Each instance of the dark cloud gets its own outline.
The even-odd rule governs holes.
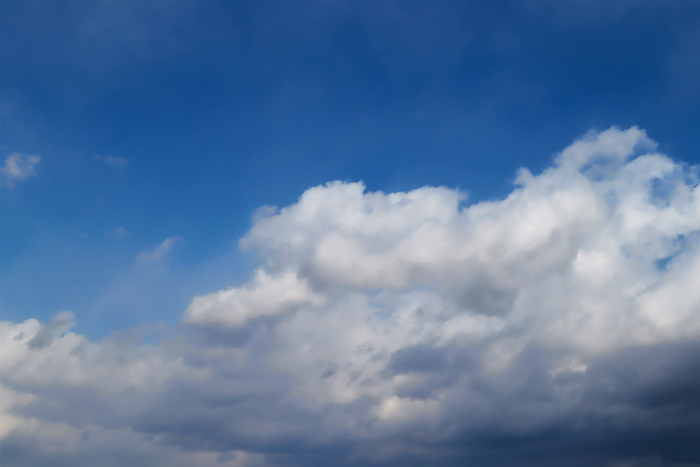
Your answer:
[[[142,465],[471,465],[691,465],[700,461],[700,289],[696,278],[700,277],[700,186],[683,165],[654,152],[654,144],[639,127],[588,133],[561,152],[552,167],[537,176],[521,170],[517,186],[506,199],[460,207],[460,192],[441,187],[394,193],[368,192],[361,183],[335,182],[309,189],[293,204],[257,221],[242,242],[267,259],[245,284],[193,298],[177,331],[153,343],[141,343],[138,332],[122,332],[97,343],[71,331],[73,313],[61,312],[45,326],[35,320],[2,323],[2,444],[4,465],[45,462],[49,455],[76,466],[127,463]],[[498,314],[478,297],[509,289]],[[675,185],[659,204],[657,180]],[[592,174],[589,168],[600,160],[607,169]],[[460,294],[478,296],[465,302]],[[672,256],[664,268],[658,262]]]

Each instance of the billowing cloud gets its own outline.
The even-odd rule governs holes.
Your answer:
[[[9,187],[14,187],[16,183],[37,175],[36,169],[35,167],[39,164],[41,160],[40,156],[32,155],[26,155],[16,152],[7,157],[1,170],[2,176],[3,184]]]
[[[232,288],[195,298],[185,312],[184,318],[185,322],[200,324],[217,324],[229,327],[241,325],[250,320],[276,314],[288,310],[297,308],[301,305],[310,303],[319,305],[325,302],[323,297],[310,291],[307,283],[300,281],[296,273],[288,271],[273,278],[262,270],[258,269],[255,274],[253,280],[243,288]]]
[[[181,331],[155,345],[114,337],[97,344],[68,331],[73,316],[64,312],[44,327],[34,320],[2,324],[2,382],[9,396],[3,404],[3,450],[14,453],[12,466],[54,452],[88,466],[82,459],[108,458],[122,438],[144,465],[166,465],[179,450],[234,465],[465,465],[695,465],[700,459],[700,291],[700,189],[695,170],[656,152],[656,145],[640,128],[589,133],[558,154],[552,166],[537,176],[521,168],[513,192],[503,200],[468,204],[464,193],[444,187],[425,187],[402,193],[368,192],[361,183],[335,182],[309,189],[293,205],[258,215],[240,246],[256,251],[264,261],[245,284],[194,298],[184,314]],[[143,257],[154,259],[170,248],[165,243]]]

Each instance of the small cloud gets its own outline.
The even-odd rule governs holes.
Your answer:
[[[38,156],[30,156],[15,152],[6,158],[1,171],[4,184],[9,187],[13,187],[16,182],[25,180],[37,174],[35,167],[42,159]]]
[[[119,226],[110,233],[109,236],[114,239],[119,240],[123,238],[128,235],[130,233],[123,228],[125,227]]]
[[[95,158],[104,162],[104,163],[113,167],[119,171],[123,170],[128,164],[130,161],[124,157],[116,156],[111,155],[107,156],[96,155]]]
[[[139,254],[137,258],[137,262],[142,263],[150,263],[160,261],[177,246],[181,245],[185,243],[183,237],[167,237],[154,251],[144,251]]]

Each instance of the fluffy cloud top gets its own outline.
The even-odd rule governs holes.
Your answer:
[[[41,159],[38,155],[30,156],[15,152],[7,157],[1,170],[3,182],[7,187],[13,187],[16,183],[37,175],[35,167],[38,165]]]
[[[252,281],[244,287],[230,289],[195,298],[185,312],[184,318],[186,322],[198,324],[217,324],[229,327],[241,325],[250,320],[276,314],[286,310],[291,310],[308,303],[323,304],[323,297],[310,291],[307,283],[301,281],[294,272],[288,271],[275,277],[269,275],[262,270],[258,268]]]
[[[334,182],[307,190],[296,204],[258,216],[240,246],[257,251],[265,261],[244,285],[196,297],[184,313],[181,333],[156,345],[92,343],[67,331],[72,315],[62,314],[44,328],[37,322],[3,323],[3,386],[10,396],[4,404],[4,448],[15,454],[8,465],[46,454],[52,435],[49,426],[118,433],[139,449],[152,444],[151,465],[164,465],[175,450],[183,449],[226,462],[305,465],[380,464],[577,465],[626,462],[630,465],[671,465],[700,460],[695,441],[700,433],[700,193],[695,170],[655,152],[656,145],[638,128],[591,132],[558,154],[553,166],[536,176],[521,168],[514,191],[505,199],[467,205],[463,193],[443,187],[426,187],[403,193],[367,192],[363,184]],[[88,441],[58,451],[66,459],[111,449]],[[91,403],[76,413],[76,398],[87,394]],[[165,243],[145,259],[168,249]]]

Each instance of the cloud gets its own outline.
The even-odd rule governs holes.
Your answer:
[[[28,346],[33,349],[41,349],[51,345],[55,336],[65,334],[70,328],[74,326],[74,313],[67,311],[61,311],[58,315],[51,319],[50,323],[46,326],[42,327],[27,343]]]
[[[14,187],[16,183],[37,175],[35,167],[36,167],[42,159],[38,156],[30,156],[15,152],[7,157],[1,170],[2,174],[3,184],[9,187]]]
[[[184,239],[180,237],[168,237],[156,248],[154,250],[150,251],[145,250],[138,255],[137,260],[138,263],[150,263],[157,262],[163,259],[177,246],[184,244]]]
[[[123,238],[128,235],[129,235],[129,233],[124,227],[120,226],[116,228],[108,235],[112,238],[116,240],[119,240]]]
[[[127,166],[130,161],[124,157],[118,156],[114,156],[110,155],[108,156],[104,156],[96,155],[95,158],[102,161],[106,164],[114,168],[119,171],[123,170]]]
[[[700,192],[695,169],[659,154],[644,131],[635,127],[588,133],[556,156],[553,165],[537,176],[521,168],[514,189],[505,199],[468,205],[463,193],[442,186],[397,193],[368,192],[361,183],[335,182],[309,189],[292,205],[257,216],[240,246],[257,252],[264,262],[244,285],[195,297],[184,313],[180,331],[154,345],[113,337],[97,344],[67,331],[73,315],[61,313],[46,327],[34,320],[2,324],[2,385],[9,396],[3,403],[3,452],[14,453],[14,465],[51,455],[74,460],[73,465],[90,465],[86,459],[107,459],[119,442],[132,447],[129,462],[164,466],[181,450],[210,459],[266,465],[694,465],[700,458],[697,439],[700,435]],[[178,241],[170,237],[152,252],[143,252],[140,261],[159,261]]]
[[[275,277],[268,275],[265,271],[258,269],[253,280],[243,288],[232,288],[195,298],[184,313],[184,321],[189,323],[202,324],[220,324],[231,327],[243,324],[250,320],[275,314],[307,304],[320,305],[324,303],[323,297],[310,291],[307,282],[299,280],[296,273],[288,271]]]

